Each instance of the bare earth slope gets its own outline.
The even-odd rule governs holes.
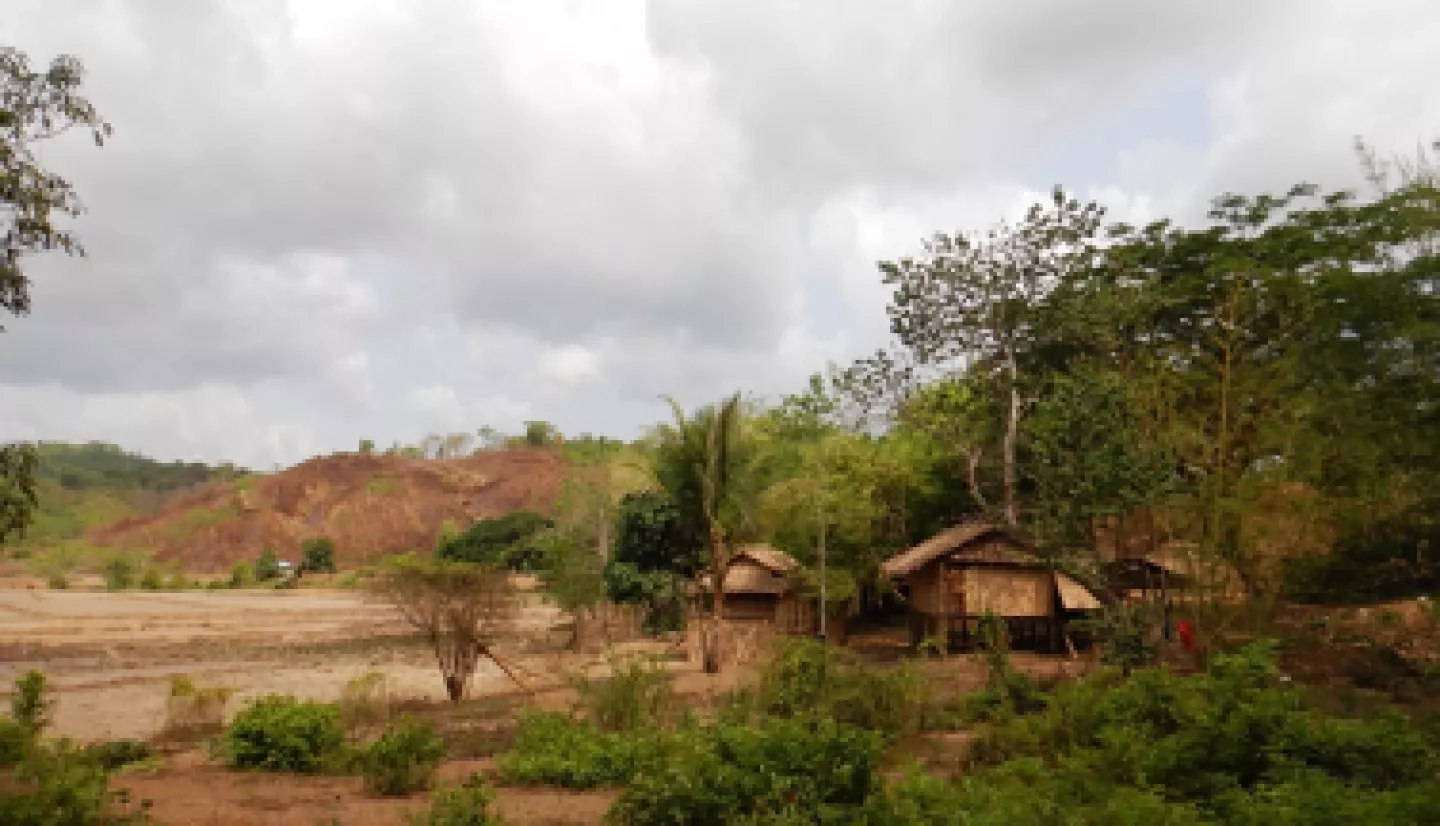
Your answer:
[[[333,539],[342,569],[389,555],[432,546],[447,519],[462,524],[524,508],[547,512],[555,501],[566,472],[563,458],[551,452],[535,449],[512,449],[450,460],[434,460],[354,454],[319,457],[273,475],[253,477],[239,484],[217,483],[179,497],[157,511],[91,530],[89,540],[100,546],[154,551],[160,561],[179,561],[188,571],[222,572],[238,561],[252,559],[265,547],[271,547],[282,557],[297,559],[302,541],[322,535]]]

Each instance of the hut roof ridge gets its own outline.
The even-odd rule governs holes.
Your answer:
[[[1000,533],[1024,548],[1029,548],[1031,544],[1028,539],[1018,532],[987,521],[972,520],[959,523],[938,533],[921,543],[885,561],[881,566],[881,571],[885,576],[893,578],[906,576],[944,554],[952,552],[990,533]],[[1038,562],[1038,559],[1028,559],[1024,561]],[[1030,556],[1018,552],[1016,556]]]

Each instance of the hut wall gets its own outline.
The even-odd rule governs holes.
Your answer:
[[[967,616],[977,617],[988,611],[1004,617],[1047,617],[1052,615],[1055,596],[1053,574],[1045,569],[977,567],[967,568],[963,579],[964,603]]]
[[[914,610],[924,614],[934,616],[940,614],[943,603],[942,594],[942,578],[943,562],[938,559],[927,564],[910,575],[906,580],[910,587],[910,602]]]
[[[726,619],[738,620],[775,622],[777,613],[777,599],[774,595],[738,593],[726,595],[724,606]]]

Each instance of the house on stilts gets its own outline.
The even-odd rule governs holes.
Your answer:
[[[965,647],[978,638],[979,620],[988,613],[1004,618],[1015,644],[1055,653],[1074,649],[1066,628],[1068,622],[1098,610],[1102,603],[1089,589],[1070,576],[1053,569],[1035,554],[1032,543],[1021,533],[986,522],[971,521],[956,525],[881,564],[881,573],[894,582],[909,604],[909,639],[913,646],[934,635],[946,641],[948,648]]]

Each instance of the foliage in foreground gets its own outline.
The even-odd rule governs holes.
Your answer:
[[[114,824],[144,822],[144,807],[138,812],[127,812],[125,795],[108,788],[110,772],[151,756],[147,745],[126,740],[80,747],[67,740],[44,740],[43,731],[48,722],[49,700],[43,675],[32,670],[17,681],[12,706],[14,717],[0,720],[0,787],[0,823],[4,826],[54,826]]]
[[[498,814],[492,811],[495,797],[479,775],[473,775],[460,785],[442,788],[436,791],[428,809],[408,815],[407,822],[413,826],[501,826],[503,821]]]
[[[239,712],[220,742],[220,749],[232,768],[303,773],[315,773],[335,766],[341,755],[345,736],[338,709],[335,705],[299,700],[291,696],[272,695],[256,699]]]
[[[434,781],[436,771],[445,754],[445,746],[433,721],[402,717],[391,723],[378,739],[365,749],[360,760],[365,791],[384,796],[401,796],[430,788]]]

